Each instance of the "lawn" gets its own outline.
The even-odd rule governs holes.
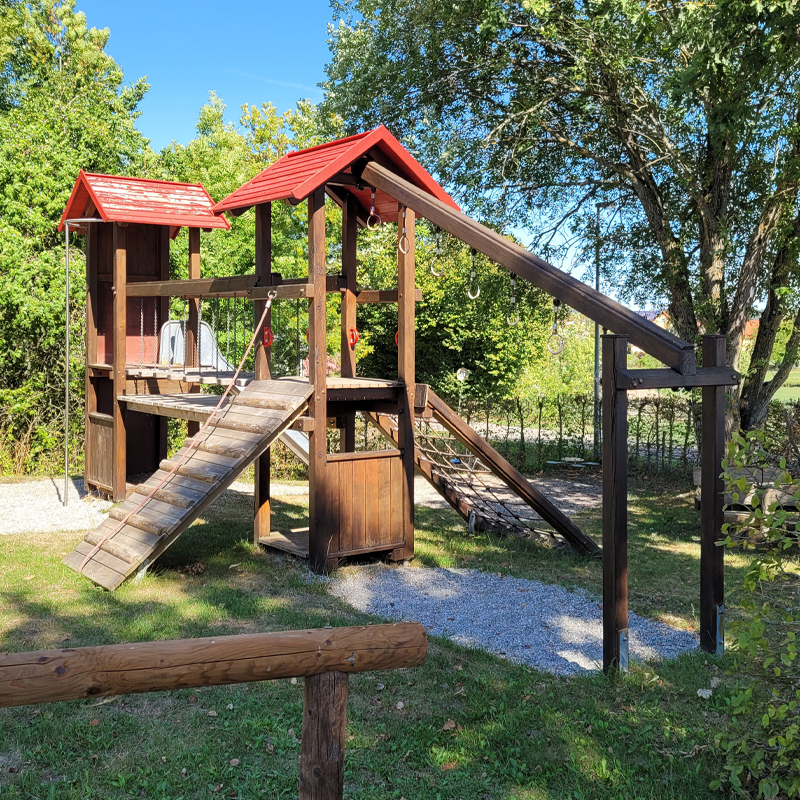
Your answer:
[[[789,376],[784,384],[779,388],[775,394],[774,399],[785,402],[790,401],[796,401],[800,400],[800,368],[792,368]],[[768,379],[772,377],[772,373],[769,373]]]
[[[656,667],[635,666],[626,678],[591,675],[561,679],[432,637],[428,659],[422,668],[351,677],[344,797],[418,800],[526,798],[693,798],[710,796],[709,782],[718,776],[721,760],[713,739],[729,722],[727,699],[737,680],[730,655],[719,662],[699,652]],[[274,682],[0,710],[0,798],[296,798],[303,680]],[[250,497],[231,493],[183,536],[147,577],[110,594],[95,588],[59,563],[80,536],[69,534],[0,537],[0,647],[10,651],[282,629],[379,622],[328,595],[325,583],[310,576],[303,562],[251,546]],[[686,485],[639,481],[631,487],[630,562],[631,610],[696,630],[698,597],[698,519]],[[520,540],[484,534],[469,539],[460,520],[452,512],[420,508],[417,515],[417,566],[465,566],[600,591],[601,563]],[[307,512],[294,497],[291,503],[275,502],[276,526],[290,526]],[[730,586],[739,581],[745,560],[735,553],[726,557]],[[599,539],[599,510],[577,521]],[[723,681],[709,701],[695,693],[715,676]],[[444,730],[449,719],[458,727]]]

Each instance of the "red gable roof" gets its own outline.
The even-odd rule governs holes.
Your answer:
[[[214,213],[212,200],[202,184],[191,184],[158,180],[87,173],[81,169],[57,230],[63,230],[65,220],[84,217],[90,200],[94,204],[96,211],[92,213],[107,222],[120,222],[169,225],[173,237],[181,227],[229,229],[230,225],[226,219]]]
[[[382,124],[374,130],[303,150],[288,153],[216,205],[213,211],[241,210],[263,203],[278,200],[286,200],[293,204],[300,202],[339,173],[347,172],[356,161],[371,151],[378,151],[392,163],[400,175],[457,210],[457,205],[444,190]],[[376,195],[376,212],[387,220],[398,211],[397,201],[378,191]],[[347,187],[357,198],[366,212],[370,209],[370,190]]]

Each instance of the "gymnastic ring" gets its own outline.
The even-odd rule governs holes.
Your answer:
[[[410,252],[410,241],[407,235],[404,233],[401,237],[398,243],[398,248],[401,254],[405,255]]]
[[[368,230],[372,231],[377,229],[380,225],[382,221],[379,215],[373,211],[370,214],[367,219],[366,226]]]
[[[518,310],[516,311],[513,318],[509,314],[507,317],[507,323],[510,327],[514,327],[519,323],[520,319]]]
[[[548,341],[547,348],[548,352],[552,355],[558,355],[563,352],[565,344],[563,338],[558,334],[553,334]]]
[[[395,335],[395,344],[398,348],[399,346],[399,330],[398,330]]]
[[[270,347],[274,340],[273,332],[269,326],[264,326],[263,331],[263,347]]]
[[[480,294],[480,287],[477,283],[476,286],[476,290],[474,294],[472,292],[469,288],[467,292],[470,299],[474,300],[478,298]]]
[[[355,347],[358,342],[360,337],[358,331],[354,328],[350,328],[348,334],[348,340],[350,347]]]
[[[442,262],[441,270],[437,271],[434,266],[439,260],[438,258],[434,258],[431,262],[430,271],[432,275],[438,278],[443,276],[445,268],[445,266]]]

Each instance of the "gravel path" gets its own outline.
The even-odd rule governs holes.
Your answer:
[[[86,531],[96,527],[103,522],[113,504],[85,492],[82,478],[73,478],[69,483],[68,505],[63,507],[64,479],[49,478],[41,480],[12,483],[0,483],[0,536],[25,533],[64,531]]]
[[[599,599],[582,590],[570,591],[560,586],[466,569],[376,566],[360,567],[344,577],[331,579],[330,592],[360,610],[394,620],[421,622],[433,635],[444,636],[463,646],[485,649],[511,661],[520,662],[550,673],[566,675],[600,668],[602,664],[602,612]],[[630,613],[630,658],[649,661],[671,658],[699,646],[695,635]]]

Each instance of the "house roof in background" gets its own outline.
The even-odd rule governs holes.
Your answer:
[[[389,162],[397,173],[415,185],[456,209],[457,205],[444,190],[382,124],[374,130],[303,150],[288,153],[231,194],[214,207],[215,212],[242,210],[262,203],[284,200],[294,204],[299,203],[340,173],[350,173],[352,165],[363,157],[371,154]],[[397,201],[378,190],[375,199],[375,211],[384,220],[395,218],[398,210]],[[347,190],[356,196],[363,211],[368,215],[371,205],[371,193],[369,187],[360,187],[347,185]]]
[[[230,229],[228,221],[214,212],[213,201],[201,183],[192,184],[140,178],[87,173],[81,169],[58,227],[59,231],[63,230],[65,220],[97,215],[105,222],[120,222],[165,225],[170,226],[173,237],[181,227],[209,229]]]

